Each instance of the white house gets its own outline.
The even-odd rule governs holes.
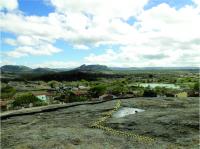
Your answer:
[[[44,101],[48,100],[47,99],[47,96],[45,95],[36,95],[36,97]]]
[[[47,93],[37,93],[39,94],[35,93],[37,94],[32,94],[41,100],[46,102],[49,98],[51,95]]]
[[[82,90],[87,90],[91,88],[88,87],[80,85],[78,88]]]

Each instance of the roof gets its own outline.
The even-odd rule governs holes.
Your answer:
[[[50,93],[31,93],[35,96],[39,96],[44,95],[49,96],[53,95]]]
[[[98,97],[104,98],[103,97],[111,96],[114,97],[116,95],[109,94],[105,94]]]
[[[0,100],[0,106],[3,107],[1,106],[6,106],[7,104],[7,102],[5,101]]]
[[[73,91],[74,94],[77,95],[85,95],[89,92],[85,91],[79,91],[81,90],[77,91]]]

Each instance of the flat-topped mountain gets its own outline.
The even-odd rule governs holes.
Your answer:
[[[13,73],[28,72],[32,71],[32,68],[26,66],[18,65],[5,65],[0,68],[1,70],[1,72]]]
[[[112,70],[107,67],[108,66],[102,65],[84,65],[86,64],[82,65],[79,67],[74,69],[74,70],[83,71],[90,71],[93,72],[91,71],[96,72],[104,71],[108,71]]]

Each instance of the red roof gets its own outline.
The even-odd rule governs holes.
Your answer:
[[[3,106],[7,106],[7,102],[6,101],[2,101],[1,99],[0,103],[0,106],[3,107]]]
[[[74,91],[73,93],[78,96],[82,95],[86,95],[87,93],[87,91]]]

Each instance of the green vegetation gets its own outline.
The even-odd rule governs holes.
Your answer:
[[[97,65],[85,66],[87,65],[82,65],[82,66],[72,70],[66,71],[61,72],[57,71],[54,73],[44,73],[22,74],[17,73],[16,78],[12,77],[4,71],[3,76],[3,82],[1,88],[1,100],[10,99],[9,103],[13,101],[15,102],[19,95],[23,95],[25,93],[30,92],[34,94],[46,94],[42,96],[49,95],[48,100],[48,104],[64,102],[66,103],[71,102],[85,101],[88,100],[98,100],[101,95],[107,94],[112,98],[116,97],[119,98],[142,97],[174,97],[180,95],[180,93],[185,93],[181,95],[192,97],[196,97],[199,96],[199,72],[195,69],[184,69],[186,70],[178,69],[162,69],[154,68],[141,70],[137,69],[129,70],[131,69],[119,70],[111,69],[105,66]],[[6,69],[10,71],[9,68]],[[30,101],[26,103],[31,103]],[[39,101],[39,105],[41,104]]]
[[[156,97],[157,95],[157,93],[153,90],[149,88],[146,88],[144,91],[144,92],[143,96],[146,97]]]
[[[54,88],[59,86],[61,84],[57,81],[53,80],[54,81],[49,81],[48,84],[51,88]]]
[[[88,100],[89,99],[85,96],[78,95],[80,96],[78,96],[72,92],[71,91],[68,97],[68,101],[71,102],[79,102]]]
[[[90,98],[88,96],[77,92],[78,93],[76,93],[72,91],[64,91],[66,92],[59,94],[55,99],[54,97],[55,100],[67,103],[74,102],[79,102],[86,101]]]
[[[200,82],[196,82],[194,85],[193,89],[195,90],[193,91],[199,91],[199,86],[200,88],[199,83]]]
[[[89,91],[90,95],[93,97],[98,97],[102,95],[106,92],[107,87],[104,85],[99,85],[92,87]]]
[[[28,106],[31,102],[33,105],[34,106],[41,106],[46,104],[41,100],[33,95],[34,94],[28,93],[27,94],[21,95],[15,98],[14,102],[13,103],[13,107],[15,107]]]
[[[11,98],[15,95],[16,91],[16,89],[15,88],[8,85],[7,85],[3,87],[2,86],[1,91],[0,98],[3,99],[7,98],[7,99]]]

